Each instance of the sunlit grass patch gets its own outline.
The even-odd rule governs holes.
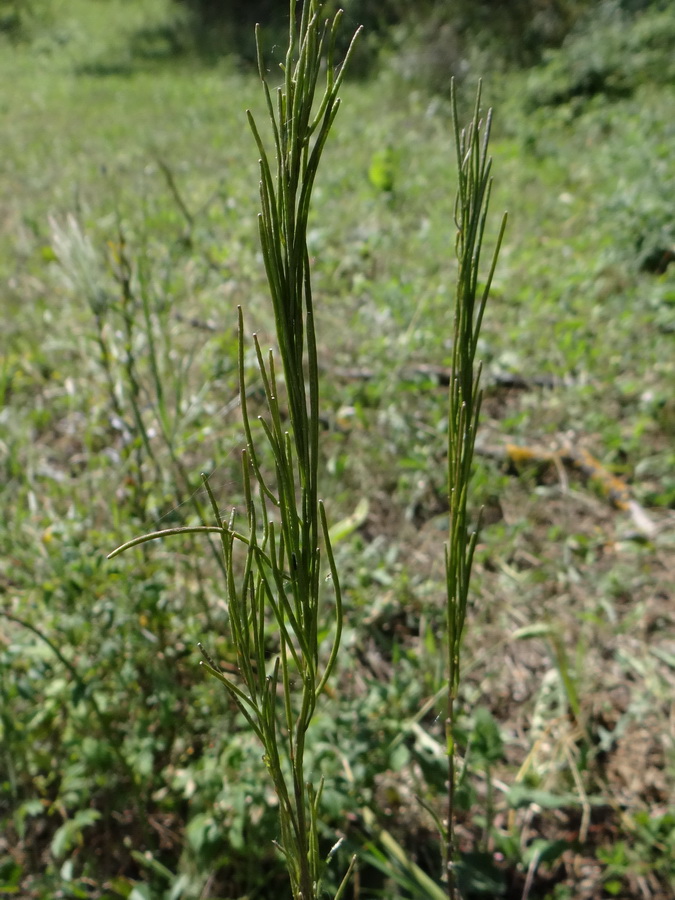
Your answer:
[[[236,656],[210,550],[198,562],[192,537],[147,546],[109,565],[102,558],[120,534],[196,523],[208,500],[198,474],[207,469],[222,513],[243,503],[237,394],[236,306],[244,304],[265,348],[276,347],[256,234],[257,154],[241,110],[261,111],[257,84],[225,61],[221,68],[133,59],[125,35],[164,16],[159,5],[72,2],[60,32],[0,50],[0,108],[6,123],[0,167],[0,270],[3,337],[0,348],[1,758],[2,879],[30,897],[85,891],[122,872],[101,891],[278,896],[285,882],[270,842],[277,837],[273,794],[263,788],[264,766],[235,709],[195,677],[195,641],[216,634],[208,649],[224,670],[236,674]],[[483,96],[494,105],[495,209],[509,207],[510,221],[479,346],[486,392],[469,514],[485,505],[485,523],[476,551],[461,700],[478,713],[459,723],[458,745],[468,760],[462,791],[461,833],[497,879],[521,896],[530,871],[531,896],[581,897],[587,886],[574,876],[581,856],[588,862],[589,889],[626,897],[669,890],[673,759],[668,716],[672,691],[673,327],[674,267],[661,252],[654,269],[650,250],[668,250],[672,88],[647,83],[616,104],[602,98],[524,113],[522,76],[487,74]],[[438,871],[434,823],[414,795],[432,804],[443,789],[442,673],[437,665],[443,616],[443,570],[438,551],[447,527],[445,410],[452,349],[447,299],[456,275],[447,243],[453,215],[448,102],[403,89],[394,75],[343,86],[344,107],[317,184],[307,239],[313,268],[325,414],[320,421],[324,484],[336,522],[358,522],[334,548],[344,587],[345,631],[333,689],[317,706],[311,765],[328,776],[324,797],[330,830],[349,824],[338,870],[363,843],[359,810],[369,802],[392,837],[423,870]],[[565,446],[587,450],[644,508],[657,529],[649,536],[578,468],[550,458]],[[89,243],[106,305],[101,321],[58,236],[78,235]],[[122,260],[132,269],[133,338],[128,349],[120,277]],[[400,890],[370,866],[361,873],[361,897]],[[246,352],[251,414],[265,408],[252,352]],[[391,187],[375,183],[368,170],[381,155],[394,161]],[[170,442],[162,435],[150,344],[154,341]],[[506,445],[514,445],[548,460],[514,465]],[[138,408],[150,455],[130,403],[130,372],[139,382]],[[96,61],[128,67],[116,73],[84,69]],[[120,747],[129,767],[117,766],[113,745]]]

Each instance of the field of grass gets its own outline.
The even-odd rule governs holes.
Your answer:
[[[186,535],[106,561],[112,548],[141,532],[199,522],[208,507],[199,476],[206,471],[224,514],[243,503],[237,361],[237,305],[265,348],[274,342],[274,324],[258,241],[258,154],[245,119],[249,107],[262,119],[263,97],[257,77],[228,60],[206,65],[176,53],[164,0],[65,0],[20,43],[0,40],[0,312],[0,894],[37,898],[278,898],[289,891],[278,853],[276,803],[258,745],[225,692],[201,676],[197,642],[236,672],[217,554],[207,541]],[[491,241],[504,208],[510,221],[480,339],[485,391],[471,507],[485,507],[465,642],[460,714],[460,844],[465,898],[672,898],[675,881],[675,219],[675,82],[671,53],[675,13],[651,11],[627,25],[615,12],[597,20],[536,71],[485,74],[483,96],[495,109]],[[345,838],[330,869],[336,887],[352,853],[360,859],[349,897],[426,898],[423,872],[440,881],[439,842],[432,813],[440,812],[447,772],[442,718],[447,387],[454,286],[454,163],[449,103],[399,76],[394,59],[373,80],[348,82],[317,185],[310,235],[322,383],[322,496],[341,533],[334,550],[345,596],[345,627],[338,669],[319,705],[309,747],[311,771],[324,774],[325,849]],[[262,396],[251,342],[249,407],[254,416]],[[476,72],[460,88],[469,109]]]

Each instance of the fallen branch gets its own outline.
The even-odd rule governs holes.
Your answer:
[[[563,378],[547,375],[524,376],[516,373],[484,373],[483,380],[486,390],[492,387],[497,388],[524,390],[531,390],[537,388],[551,389],[569,386],[575,383],[571,378]],[[410,380],[423,376],[436,381],[439,387],[445,387],[449,386],[451,375],[450,367],[431,364],[420,363],[413,366],[402,368],[398,374],[401,380]],[[376,370],[365,367],[332,369],[330,374],[343,380],[350,381],[368,381],[374,379],[378,374]]]
[[[501,459],[512,464],[516,467],[524,463],[547,463],[555,466],[564,485],[566,484],[565,467],[573,468],[598,486],[603,496],[617,509],[628,512],[639,531],[647,537],[652,538],[656,533],[657,527],[640,505],[632,498],[630,488],[626,482],[609,471],[586,449],[568,443],[556,450],[507,443],[500,448],[477,447],[475,451],[481,455],[496,459]]]

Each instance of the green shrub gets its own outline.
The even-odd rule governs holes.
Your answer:
[[[42,6],[43,0],[0,0],[0,36],[4,35],[14,40],[24,39],[28,36],[31,25],[38,15],[43,13]]]
[[[672,6],[661,10],[657,6],[631,15],[619,3],[608,0],[589,12],[581,21],[560,49],[549,52],[546,64],[531,73],[527,93],[528,108],[569,103],[583,103],[597,95],[612,99],[630,96],[644,83],[671,84],[675,76],[675,56],[672,51],[675,44],[675,11]]]

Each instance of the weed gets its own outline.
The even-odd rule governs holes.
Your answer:
[[[480,362],[475,369],[475,359],[484,312],[506,223],[504,215],[491,265],[483,287],[479,289],[480,260],[491,187],[491,162],[487,155],[491,113],[481,122],[479,89],[472,123],[464,132],[459,129],[456,100],[454,106],[456,152],[459,180],[455,212],[458,271],[453,334],[453,351],[449,393],[448,434],[448,503],[450,512],[449,535],[446,551],[446,577],[447,595],[446,618],[448,690],[446,736],[448,760],[448,803],[445,842],[445,862],[450,899],[456,896],[454,868],[456,850],[454,828],[455,806],[455,707],[461,679],[461,649],[471,578],[471,570],[480,527],[470,528],[467,511],[474,450],[482,397],[480,386]]]
[[[249,122],[261,156],[261,195],[260,238],[273,306],[290,420],[288,431],[282,421],[278,382],[272,350],[265,361],[258,339],[254,338],[256,356],[264,387],[268,418],[259,418],[264,432],[254,439],[248,410],[243,315],[239,315],[239,360],[240,396],[247,446],[241,455],[247,512],[247,533],[234,531],[235,512],[225,525],[207,478],[205,483],[217,525],[174,529],[175,533],[217,533],[221,537],[230,623],[243,688],[203,651],[207,670],[222,683],[263,746],[265,763],[279,801],[281,840],[278,845],[288,869],[294,898],[319,897],[324,864],[319,851],[319,821],[323,783],[314,785],[305,778],[306,737],[315,709],[336,662],[342,627],[341,592],[325,513],[318,492],[319,462],[319,405],[318,362],[307,238],[307,225],[312,191],[321,154],[340,104],[337,96],[348,55],[339,70],[335,71],[335,42],[340,16],[322,26],[319,21],[320,5],[305,2],[297,34],[294,0],[290,2],[289,47],[284,64],[285,79],[274,104],[267,80],[262,48],[258,40],[259,73],[264,87],[276,155],[276,181],[254,117],[249,112]],[[323,539],[334,596],[336,628],[327,662],[320,661],[322,621],[320,533]],[[314,110],[315,92],[325,52],[326,90]],[[271,452],[276,479],[264,474],[261,443]],[[271,668],[267,662],[270,642],[279,647]],[[238,546],[246,549],[238,585]],[[350,868],[335,897],[343,893]]]

